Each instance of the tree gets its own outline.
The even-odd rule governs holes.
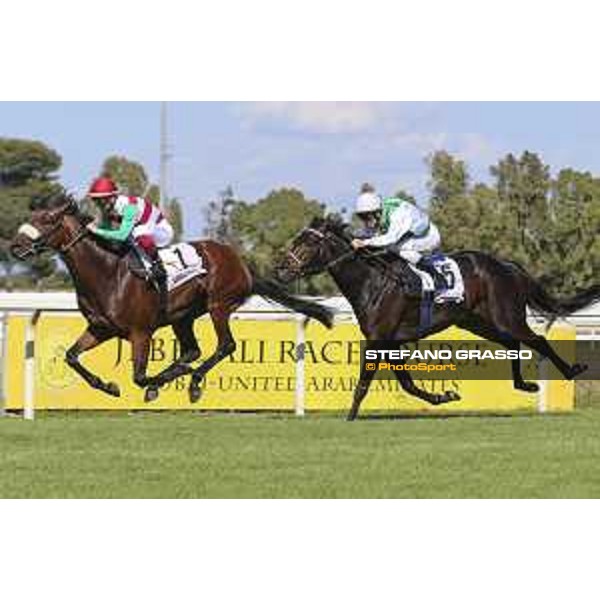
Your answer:
[[[547,220],[541,240],[545,258],[543,267],[546,279],[551,287],[565,293],[584,288],[592,282],[597,282],[600,276],[600,245],[597,234],[600,229],[600,179],[595,178],[589,173],[584,173],[564,168],[552,182],[548,202]]]
[[[151,184],[147,189],[143,195],[147,199],[155,205],[160,205],[161,196],[160,187],[155,184]]]
[[[56,179],[56,173],[62,165],[62,159],[58,153],[38,141],[6,138],[0,138],[0,187],[17,187],[25,185],[33,181],[47,182]]]
[[[477,249],[489,252],[499,257],[519,262],[554,294],[570,295],[598,281],[600,277],[600,242],[596,233],[600,228],[600,179],[572,169],[562,169],[553,180],[548,167],[536,153],[526,151],[518,157],[509,153],[490,169],[494,182],[494,187],[478,184],[469,189],[456,190],[441,200],[438,196],[431,199],[431,215],[441,230],[444,249],[450,251]]]
[[[411,194],[407,191],[403,189],[399,189],[394,195],[394,197],[404,200],[411,203],[412,204],[418,204],[416,198]]]
[[[28,220],[31,206],[63,191],[62,186],[56,181],[57,176],[56,172],[60,169],[62,162],[60,155],[50,148],[37,141],[5,138],[0,138],[0,258],[9,281],[14,265],[13,259],[8,251],[8,247],[19,226]],[[55,272],[56,264],[54,260],[44,257],[35,261],[29,270],[37,285],[43,286],[45,278]]]
[[[160,187],[152,183],[143,165],[124,156],[112,155],[105,160],[101,169],[101,174],[114,180],[125,195],[142,196],[157,206],[161,200]],[[176,242],[181,240],[183,233],[183,209],[180,201],[175,198],[165,198],[162,203],[165,214],[174,229]]]
[[[147,196],[150,187],[149,179],[144,168],[140,163],[130,160],[123,156],[114,155],[107,158],[104,162],[102,168],[102,175],[109,177],[115,181],[124,194],[135,196]]]
[[[444,150],[436,152],[429,156],[426,160],[430,170],[430,175],[429,188],[433,197],[439,202],[444,202],[454,197],[466,194],[468,187],[469,177],[466,165],[463,161],[456,158]]]
[[[211,238],[234,245],[257,272],[264,276],[269,276],[272,268],[298,231],[314,217],[323,215],[326,209],[320,202],[306,198],[301,191],[293,188],[283,188],[272,191],[265,197],[254,203],[237,200],[230,186],[220,193],[216,201],[210,203],[207,210],[207,224],[205,232]],[[314,294],[334,293],[335,286],[328,276],[318,276],[306,281],[297,282],[296,291]]]
[[[282,249],[286,247],[299,230],[313,217],[323,215],[324,211],[323,205],[316,201],[307,199],[301,191],[293,188],[281,188],[272,192],[254,204],[247,204],[243,202],[235,202],[231,212],[231,227],[235,237],[243,250],[249,254],[254,265],[261,273],[265,273],[272,266]]]
[[[230,184],[223,191],[219,192],[217,199],[209,202],[205,212],[205,218],[206,224],[204,232],[206,236],[221,242],[237,245],[232,229],[231,216],[232,211],[238,203],[233,189]]]
[[[550,189],[550,174],[549,169],[536,154],[526,151],[517,159],[513,154],[509,154],[489,170],[495,179],[499,200],[506,212],[505,216],[510,227],[507,233],[513,245],[520,248],[520,252],[526,256],[530,266],[537,265],[540,258],[542,237],[548,212],[548,193]]]
[[[177,243],[181,241],[183,236],[184,223],[183,220],[183,211],[182,206],[179,200],[175,198],[167,200],[164,209],[168,219],[173,228],[175,235],[174,242]]]

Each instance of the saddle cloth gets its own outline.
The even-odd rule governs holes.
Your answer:
[[[168,276],[168,290],[171,291],[196,277],[208,273],[203,265],[203,260],[194,247],[186,243],[180,243],[160,250],[159,254]]]
[[[436,254],[430,257],[430,260],[435,269],[443,276],[447,284],[447,289],[442,291],[435,292],[434,298],[434,302],[438,304],[451,303],[460,303],[464,301],[464,280],[458,264],[451,258],[441,254]],[[409,264],[414,273],[421,279],[423,295],[434,292],[435,288],[433,279],[429,274],[419,270]]]

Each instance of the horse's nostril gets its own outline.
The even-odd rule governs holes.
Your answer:
[[[27,253],[22,244],[14,242],[9,247],[9,252],[15,259],[19,260],[23,260]]]
[[[295,276],[292,270],[287,268],[281,268],[276,271],[276,277],[280,282],[285,284],[289,283],[295,279]]]

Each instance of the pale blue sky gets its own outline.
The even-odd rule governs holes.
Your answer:
[[[350,204],[358,185],[366,179],[375,183],[383,194],[403,186],[423,201],[427,198],[424,157],[434,149],[445,148],[465,158],[475,180],[486,179],[488,166],[509,150],[518,154],[526,149],[539,152],[554,170],[566,165],[600,174],[600,103],[455,103],[265,102],[259,103],[199,102],[195,103],[168,103],[172,158],[169,168],[169,192],[184,201],[187,235],[198,236],[202,228],[201,207],[220,190],[230,183],[240,198],[254,200],[283,185],[300,187],[306,194],[337,207]],[[158,179],[159,104],[139,102],[5,103],[0,104],[0,136],[41,139],[63,156],[62,182],[81,194],[107,155],[117,153],[142,162],[153,179]]]

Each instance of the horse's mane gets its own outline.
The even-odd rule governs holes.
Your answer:
[[[353,237],[351,230],[351,226],[343,220],[341,216],[337,214],[331,214],[324,217],[314,217],[310,223],[309,227],[319,230],[325,230],[332,233],[341,239],[348,243],[350,243]]]
[[[29,210],[34,211],[54,210],[76,201],[72,195],[66,193],[62,190],[58,191],[54,190],[44,194],[36,195],[36,197],[31,200],[29,204]]]
[[[99,236],[94,235],[89,237],[98,247],[112,254],[121,258],[128,254],[130,247],[123,243],[110,241]]]

